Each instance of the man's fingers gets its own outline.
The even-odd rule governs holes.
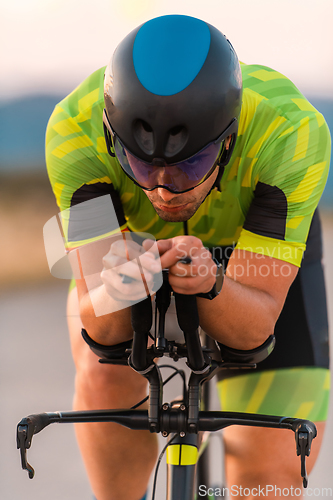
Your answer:
[[[175,265],[179,262],[182,261],[188,257],[184,251],[180,251],[176,246],[174,246],[161,255],[161,261],[162,269],[169,268]],[[187,266],[189,264],[183,263],[183,266]]]
[[[134,277],[130,277],[128,273],[124,274],[118,272],[114,269],[104,269],[101,274],[101,278],[106,288],[108,294],[116,300],[137,300],[146,296],[146,289],[141,274],[139,279],[135,279]],[[148,277],[145,272],[145,280],[149,282]],[[125,282],[130,278],[131,282]],[[124,276],[126,279],[124,282]]]
[[[118,240],[111,244],[109,253],[131,260],[132,260],[140,256],[144,251],[141,245],[140,245],[135,242],[128,240]]]
[[[173,247],[173,243],[172,239],[167,239],[163,240],[159,240],[155,243],[157,243],[158,250],[160,255],[162,255]]]
[[[142,246],[146,252],[147,252],[151,250],[157,252],[157,245],[155,241],[156,240],[147,239],[142,242]]]

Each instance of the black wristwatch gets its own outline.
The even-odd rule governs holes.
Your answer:
[[[213,259],[214,261],[217,266],[216,279],[215,283],[213,287],[209,292],[196,294],[197,297],[205,298],[211,300],[215,298],[220,292],[221,291],[224,279],[224,270],[222,265],[214,258]]]

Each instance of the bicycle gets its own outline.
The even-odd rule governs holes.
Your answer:
[[[27,451],[31,446],[33,436],[52,423],[113,422],[129,428],[159,433],[169,439],[161,453],[156,467],[152,492],[152,500],[155,496],[157,473],[163,454],[167,451],[167,477],[166,500],[192,500],[196,498],[196,487],[209,484],[207,457],[207,453],[202,453],[201,431],[212,432],[220,430],[230,425],[245,425],[289,429],[295,433],[296,453],[301,459],[301,473],[304,488],[309,484],[306,469],[306,456],[310,455],[312,441],[317,433],[314,423],[306,420],[281,416],[272,416],[232,412],[201,410],[202,400],[207,405],[210,396],[204,391],[205,385],[221,368],[247,369],[255,368],[257,363],[266,358],[274,348],[275,340],[274,336],[270,336],[263,345],[250,351],[239,351],[215,342],[220,359],[213,359],[213,349],[201,345],[199,333],[199,321],[195,296],[174,293],[175,298],[178,322],[184,336],[184,343],[168,340],[165,336],[165,316],[170,304],[172,291],[168,281],[167,271],[163,271],[163,283],[160,289],[156,292],[155,305],[158,315],[158,326],[153,337],[150,333],[152,325],[152,304],[150,296],[131,307],[131,314],[133,333],[132,347],[111,359],[100,359],[100,363],[107,363],[129,365],[149,381],[149,396],[130,409],[88,411],[53,412],[30,415],[22,419],[17,426],[17,447],[20,451],[22,468],[28,471],[29,478],[34,478],[34,469],[27,461]],[[191,372],[186,386],[184,371],[173,368],[176,372],[163,382],[159,365],[155,364],[155,359],[167,356],[176,361],[184,357]],[[163,403],[163,385],[178,373],[183,377],[183,391],[181,399],[168,403]],[[137,409],[147,398],[149,402],[148,410]],[[149,336],[153,339],[153,344],[147,348]],[[206,493],[199,498],[213,498]]]

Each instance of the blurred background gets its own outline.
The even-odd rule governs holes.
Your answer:
[[[0,257],[0,392],[1,398],[0,427],[2,447],[0,458],[0,497],[6,500],[58,500],[62,499],[89,500],[91,496],[71,426],[56,426],[35,437],[30,460],[37,465],[37,477],[31,482],[20,469],[19,457],[15,449],[15,425],[22,417],[34,412],[70,409],[74,383],[74,372],[67,338],[65,305],[68,282],[52,278],[49,273],[43,247],[42,228],[46,221],[58,212],[47,179],[44,157],[44,136],[48,119],[55,105],[93,71],[107,64],[116,46],[129,31],[150,18],[165,14],[186,14],[198,17],[216,26],[231,40],[241,61],[268,65],[289,77],[324,117],[333,131],[333,32],[331,28],[333,9],[332,0],[269,0],[232,0],[208,0],[204,2],[185,0],[64,0],[2,0],[0,7],[1,25],[0,35],[1,55],[0,96],[0,226],[1,230]],[[333,265],[330,261],[333,242],[333,176],[331,172],[321,203],[326,261],[326,276],[331,324],[333,324]],[[329,473],[333,455],[329,447],[333,445],[333,416],[331,410],[329,428],[321,457],[312,477],[313,487],[333,487],[333,479]]]

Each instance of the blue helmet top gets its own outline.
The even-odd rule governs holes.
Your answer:
[[[133,61],[136,74],[141,84],[152,93],[163,96],[173,95],[185,89],[193,81],[200,71],[208,55],[211,40],[210,31],[207,24],[195,18],[173,15],[165,16],[149,21],[140,27],[135,38],[133,48]]]
[[[241,72],[237,56],[231,44],[221,32],[209,24],[196,18],[179,15],[170,15],[153,19],[136,28],[118,45],[106,70],[104,91],[106,112],[113,131],[132,154],[149,163],[158,158],[170,164],[189,158],[225,132],[235,140],[241,105],[242,85]]]

